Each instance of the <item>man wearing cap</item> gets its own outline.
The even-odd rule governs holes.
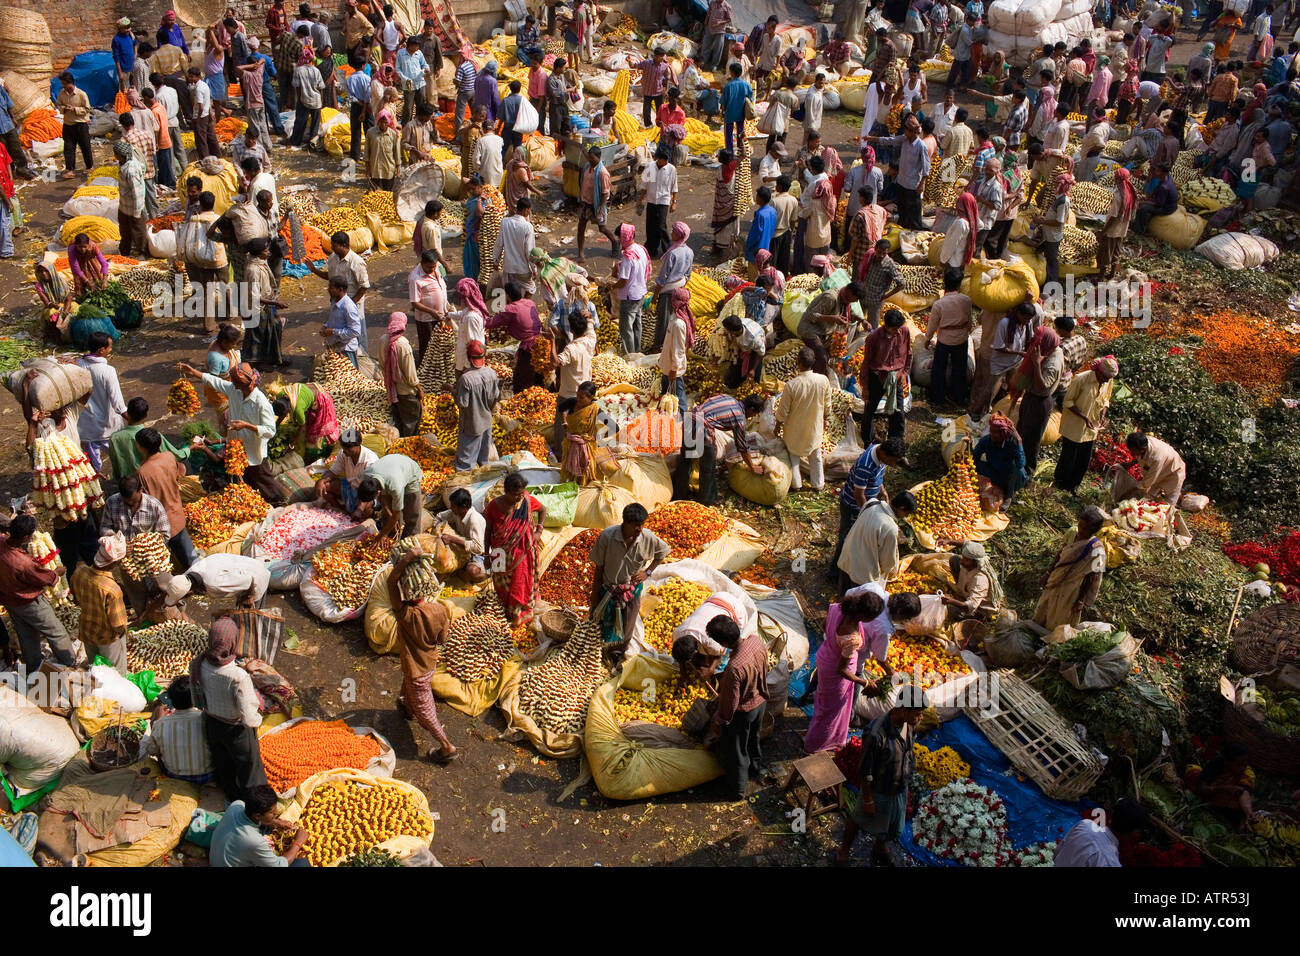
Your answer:
[[[111,53],[117,71],[119,92],[125,92],[128,84],[128,79],[135,62],[135,39],[131,29],[131,22],[129,18],[123,17],[117,21],[117,29],[111,43]]]
[[[358,505],[352,516],[359,522],[382,515],[381,534],[386,537],[395,534],[400,516],[402,524],[401,537],[409,537],[418,533],[422,511],[422,470],[414,460],[402,454],[390,454],[381,457],[366,469],[357,489]]]
[[[651,259],[658,259],[671,243],[668,221],[669,213],[675,211],[678,188],[678,176],[676,167],[669,162],[670,150],[661,144],[656,149],[653,163],[644,170],[638,201],[638,212],[644,211],[646,216],[646,249]]]
[[[266,462],[267,444],[277,431],[277,422],[270,402],[257,385],[260,375],[247,363],[240,363],[230,369],[230,381],[202,372],[184,363],[178,363],[177,370],[195,380],[201,380],[212,389],[224,395],[229,402],[226,438],[242,441],[249,463],[243,479],[273,505],[281,504],[285,495]]]
[[[759,165],[759,185],[765,186],[775,191],[777,179],[782,175],[781,162],[787,157],[787,152],[783,144],[774,140],[769,144],[768,148]]]
[[[316,483],[316,494],[328,503],[349,513],[357,509],[356,488],[364,476],[365,470],[378,460],[378,455],[371,449],[362,445],[362,436],[357,428],[348,428],[340,434],[340,449],[331,461],[326,471]]]
[[[455,464],[456,471],[465,471],[487,462],[491,448],[492,412],[500,397],[500,385],[497,373],[486,365],[484,343],[472,339],[466,346],[466,354],[470,367],[456,381],[455,396],[459,414]]]
[[[848,865],[852,859],[851,850],[857,835],[864,831],[873,836],[872,865],[892,866],[885,842],[900,838],[906,816],[908,787],[914,766],[913,747],[913,730],[929,703],[922,689],[912,684],[904,684],[898,690],[897,701],[889,711],[876,718],[864,731],[859,776],[861,787],[859,800],[846,821],[844,834],[835,859],[836,865]]]
[[[196,560],[183,575],[159,574],[156,579],[169,607],[177,605],[191,593],[212,597],[233,599],[240,608],[261,608],[269,586],[270,575],[267,564],[261,560],[237,554],[222,554],[218,553]]]
[[[88,658],[93,661],[96,656],[103,656],[122,674],[128,673],[125,640],[129,620],[122,590],[114,577],[114,571],[126,555],[127,545],[125,536],[119,532],[101,538],[93,565],[81,564],[74,570],[69,583],[73,596],[81,611],[78,627],[78,636],[85,646]]]

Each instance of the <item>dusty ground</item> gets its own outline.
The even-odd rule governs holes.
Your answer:
[[[657,799],[622,803],[606,800],[589,783],[561,802],[556,798],[579,773],[579,761],[542,759],[530,748],[496,740],[505,723],[495,709],[473,720],[443,705],[439,714],[465,758],[446,770],[419,758],[432,742],[424,731],[398,717],[393,701],[402,681],[397,657],[378,657],[369,650],[359,621],[324,627],[309,615],[295,591],[271,596],[301,643],[278,659],[278,666],[301,694],[306,714],[373,726],[390,739],[400,758],[396,775],[423,788],[439,818],[433,850],[445,865],[743,864],[804,865],[824,863],[841,827],[835,814],[813,820],[806,835],[792,834],[778,785],[767,784],[745,803],[720,803],[714,785]],[[160,320],[149,316],[140,331],[122,336],[113,360],[127,398],[143,394],[158,417],[179,360],[201,365],[207,343],[195,319]],[[838,521],[833,494],[804,492],[792,496],[780,509],[746,513],[745,520],[771,535],[769,546],[778,553],[805,546],[812,561],[808,574],[786,577],[812,609],[825,608],[828,597],[821,573]],[[17,239],[18,256],[0,263],[0,303],[6,326],[20,319],[31,304],[31,265],[61,221],[57,211],[80,181],[23,185],[20,196],[30,220],[28,234]],[[283,294],[290,304],[283,348],[294,364],[286,380],[308,379],[328,304],[322,279],[285,280]],[[410,246],[367,259],[373,290],[368,299],[371,352],[377,355],[383,336],[382,315],[406,307],[406,275],[415,263]],[[353,202],[364,193],[364,185],[341,186],[335,159],[276,147],[273,157],[279,186],[310,182],[328,204]],[[16,402],[0,402],[0,489],[15,497],[27,491],[30,473],[24,449],[22,420]],[[713,172],[693,166],[681,170],[678,217],[692,226],[691,245],[700,253],[709,241]],[[564,199],[558,183],[534,206],[540,244],[553,251],[572,249],[572,203],[552,212],[552,204]],[[771,763],[781,768],[798,756],[807,718],[791,707],[765,746]],[[853,159],[860,114],[830,113],[822,132],[848,164]],[[934,441],[932,420],[922,408],[913,412],[907,438]],[[596,273],[608,267],[609,245],[598,237],[588,247],[588,268]],[[174,439],[184,422],[165,414],[151,423]],[[1181,32],[1174,58],[1180,62],[1197,50],[1188,31]],[[626,220],[643,227],[630,203],[611,212],[611,226]],[[918,481],[938,467],[937,454],[920,456]],[[112,162],[103,140],[95,140],[98,163]],[[355,695],[343,700],[344,680],[355,681]],[[446,249],[451,262],[459,262],[459,241]],[[803,134],[792,131],[789,146],[796,148]],[[930,99],[942,98],[941,84],[934,83]],[[746,503],[732,496],[729,507],[743,508]],[[701,254],[698,264],[714,264]]]

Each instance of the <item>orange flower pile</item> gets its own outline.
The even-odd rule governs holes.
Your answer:
[[[778,556],[773,552],[768,550],[763,552],[755,562],[739,574],[740,578],[751,583],[776,589],[783,587],[777,578],[778,570]]]
[[[327,246],[327,239],[321,231],[308,223],[300,222],[304,243],[304,254],[307,261],[316,262],[327,259],[331,251]],[[286,216],[281,226],[280,235],[289,251],[286,255],[286,260],[293,264],[300,264],[292,256],[292,233],[289,220]]]
[[[446,394],[431,396],[426,394],[423,402],[420,429],[422,433],[433,433],[444,446],[454,448],[457,440],[458,424],[458,410],[453,396]]]
[[[244,132],[247,127],[247,123],[234,117],[227,116],[218,121],[215,125],[216,135],[220,143],[229,143]]]
[[[231,484],[217,494],[207,496],[184,506],[187,520],[186,524],[196,547],[206,550],[229,538],[238,525],[251,521],[260,521],[270,512],[270,506],[255,490],[244,484]]]
[[[723,536],[731,525],[727,519],[712,509],[694,502],[686,501],[672,501],[649,515],[644,527],[661,538],[672,547],[672,559],[696,558],[711,544]]]
[[[23,121],[20,136],[20,142],[24,149],[30,149],[34,143],[41,143],[60,138],[63,134],[62,125],[58,119],[54,110],[49,108],[41,108],[34,111]]]
[[[837,360],[843,358],[847,345],[847,341],[846,332],[841,330],[833,333],[830,338],[828,346],[828,353],[830,358]]]
[[[380,535],[371,535],[360,540],[339,542],[315,553],[312,559],[313,579],[318,586],[325,590],[340,608],[359,608],[367,602],[375,573],[388,561],[391,553],[391,544]]]
[[[552,340],[543,336],[539,336],[534,341],[531,356],[531,366],[537,374],[544,376],[553,371],[553,364],[554,348]]]
[[[140,261],[136,259],[116,254],[105,254],[103,258],[112,265],[115,264],[123,266],[127,268],[133,268],[140,265]],[[70,265],[68,257],[64,255],[56,258],[54,265],[55,271],[66,271],[70,269]]]
[[[454,452],[435,448],[422,437],[414,436],[399,439],[390,446],[388,452],[392,454],[402,454],[417,462],[422,470],[422,489],[427,493],[436,489],[450,474],[454,473]]]
[[[373,737],[357,735],[343,720],[331,721],[305,721],[287,729],[261,737],[259,749],[268,781],[274,790],[282,792],[296,786],[315,773],[340,768],[364,770],[370,761],[382,753],[382,747]]]
[[[148,225],[156,232],[168,229],[174,229],[177,224],[184,221],[184,215],[179,213],[173,213],[159,216],[148,221]]]
[[[544,438],[539,434],[526,428],[518,428],[503,436],[497,443],[498,455],[505,456],[521,451],[528,451],[540,461],[545,462],[549,459],[550,450]]]
[[[501,403],[500,408],[502,415],[517,421],[549,425],[553,422],[557,400],[555,394],[539,386],[533,386]]]
[[[169,412],[185,417],[191,416],[197,413],[201,407],[198,395],[192,383],[187,379],[182,378],[173,383],[169,391],[167,399],[167,407]]]
[[[540,596],[552,605],[584,607],[588,605],[595,567],[588,556],[600,533],[599,529],[586,529],[569,541],[554,558],[539,582]]]
[[[226,442],[224,452],[224,465],[226,473],[234,476],[241,476],[250,464],[242,441],[238,439],[231,439]]]
[[[1226,541],[1231,533],[1231,526],[1216,509],[1213,505],[1209,505],[1200,512],[1183,512],[1183,516],[1192,530],[1199,533],[1205,534],[1220,541]]]
[[[682,442],[682,427],[680,419],[675,415],[667,414],[654,409],[648,409],[645,413],[620,429],[619,441],[635,452],[670,454],[680,450]]]

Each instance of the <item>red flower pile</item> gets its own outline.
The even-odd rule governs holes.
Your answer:
[[[1138,842],[1135,834],[1130,834],[1120,839],[1119,852],[1121,863],[1126,867],[1160,868],[1173,867],[1182,868],[1203,866],[1203,859],[1197,850],[1181,842],[1173,844],[1168,850],[1162,850],[1147,843]]]
[[[861,738],[850,738],[844,747],[835,752],[833,759],[836,765],[844,775],[849,783],[855,786],[859,786],[858,772],[861,760],[862,742]]]
[[[1281,596],[1288,601],[1300,601],[1300,530],[1278,529],[1276,540],[1270,543],[1250,541],[1223,545],[1222,550],[1233,561],[1247,568],[1263,563],[1268,565],[1275,580],[1279,580],[1288,585],[1288,590]]]
[[[1141,479],[1141,469],[1125,444],[1114,435],[1100,435],[1095,444],[1089,470],[1097,472],[1105,472],[1109,467],[1117,465],[1123,467],[1136,479]]]

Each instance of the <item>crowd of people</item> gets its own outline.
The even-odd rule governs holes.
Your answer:
[[[1067,498],[1076,494],[1106,420],[1119,363],[1090,349],[1070,317],[1049,315],[1033,295],[1004,312],[977,309],[961,288],[973,261],[1005,257],[1011,227],[1039,187],[1051,190],[1029,225],[1050,283],[1057,281],[1072,184],[1112,172],[1114,201],[1098,235],[1098,269],[1108,279],[1122,266],[1125,240],[1178,206],[1170,171],[1201,113],[1224,122],[1197,155],[1202,175],[1227,176],[1246,210],[1259,184],[1295,162],[1293,118],[1300,107],[1300,44],[1281,38],[1291,21],[1257,0],[1245,59],[1232,59],[1239,14],[1211,9],[1201,31],[1215,35],[1182,71],[1168,67],[1176,21],[1155,11],[1095,51],[1089,42],[1047,45],[1022,76],[989,44],[983,6],[911,0],[903,23],[914,39],[910,59],[899,54],[878,0],[862,5],[815,57],[783,41],[774,15],[736,44],[728,0],[711,0],[702,22],[699,59],[671,60],[662,48],[631,66],[640,83],[642,123],[660,134],[640,173],[635,222],[614,223],[610,172],[594,146],[581,173],[573,259],[543,249],[532,214],[547,189],[531,168],[517,120],[530,107],[539,131],[563,142],[575,136],[574,118],[613,134],[612,103],[583,114],[579,65],[591,62],[601,11],[584,0],[548,28],[562,32],[565,51],[546,66],[540,25],[532,14],[518,27],[516,55],[529,77],[500,89],[497,63],[471,47],[444,51],[435,20],[409,36],[390,8],[349,1],[341,30],[304,2],[294,18],[273,0],[260,38],[229,9],[206,29],[199,66],[173,11],[143,40],[125,17],[110,44],[127,110],[111,151],[118,164],[121,253],[145,249],[145,227],[176,190],[178,266],[204,301],[203,329],[213,337],[202,368],[179,362],[219,421],[219,437],[176,447],[151,426],[149,402],[124,392],[113,364],[113,335],[96,330],[78,361],[94,383],[86,399],[46,414],[24,401],[29,445],[55,432],[72,438],[114,491],[85,519],[55,523],[59,565],[40,567],[25,549],[37,527],[31,513],[13,515],[0,546],[0,596],[27,668],[40,666],[44,643],[61,664],[74,663],[74,643],[41,594],[64,571],[83,614],[77,635],[86,651],[124,669],[126,628],[183,616],[189,594],[232,597],[235,613],[212,621],[209,648],[167,692],[172,708],[156,723],[151,743],[169,774],[216,781],[233,803],[212,850],[224,865],[288,865],[302,843],[279,857],[248,833],[277,824],[257,749],[257,702],[247,673],[236,665],[241,611],[261,607],[268,587],[264,563],[239,555],[197,556],[179,490],[187,473],[219,484],[221,443],[241,440],[249,462],[242,479],[273,505],[287,499],[281,475],[322,462],[316,498],[391,537],[417,534],[424,516],[420,466],[403,454],[378,455],[341,421],[325,385],[263,383],[262,373],[285,368],[282,223],[275,150],[320,147],[320,109],[347,107],[351,155],[373,188],[391,190],[401,170],[443,144],[459,150],[466,199],[462,260],[444,251],[442,199],[430,199],[415,226],[406,308],[389,312],[373,363],[367,320],[381,298],[347,231],[330,234],[328,259],[308,266],[330,299],[319,342],[359,370],[378,367],[399,436],[418,434],[426,396],[418,372],[439,327],[454,332],[455,469],[466,472],[494,458],[493,413],[504,394],[552,382],[558,400],[550,446],[565,478],[585,485],[605,477],[613,462],[592,379],[599,321],[595,298],[607,295],[623,353],[656,352],[661,389],[684,432],[673,497],[719,500],[716,435],[730,436],[739,468],[764,473],[746,428],[767,400],[741,385],[762,380],[766,353],[790,335],[780,319],[786,282],[809,272],[822,282],[796,321],[795,372],[771,406],[777,434],[792,465],[791,488],[838,495],[839,527],[827,574],[834,593],[816,663],[807,753],[844,746],[869,659],[886,670],[890,635],[921,610],[917,594],[890,591],[918,502],[890,473],[908,468],[905,409],[912,400],[988,422],[971,449],[984,511],[1000,513],[1037,472],[1047,421],[1060,411],[1061,452],[1050,480]],[[745,258],[741,312],[724,318],[726,391],[688,396],[685,366],[697,337],[688,279],[701,260],[678,206],[685,176],[686,117],[721,118],[725,141],[713,169],[712,256]],[[704,741],[717,747],[729,794],[741,800],[762,766],[766,650],[724,606],[709,624],[679,637],[673,651],[684,676],[713,683],[721,700]],[[538,551],[546,509],[515,473],[479,513],[464,490],[438,515],[471,583],[490,580],[512,625],[529,624],[537,611]],[[634,503],[594,543],[591,599],[617,661],[637,623],[643,584],[671,552]],[[865,729],[868,791],[844,833],[843,860],[859,830],[896,838],[905,814],[911,729],[926,702],[918,690]],[[402,597],[398,563],[389,594],[402,643],[403,708],[434,737],[430,758],[446,765],[461,756],[439,721],[429,683],[449,622],[437,602]],[[1104,585],[1103,511],[1088,506],[1057,556],[1046,556],[1034,622],[1047,629],[1078,624]],[[886,227],[941,232],[942,294],[928,311],[920,346],[934,356],[929,391],[909,394],[914,344],[905,313],[889,301],[903,286]],[[995,616],[1004,594],[988,553],[978,541],[946,541],[956,587],[943,599],[950,621]],[[37,269],[37,294],[64,334],[71,302],[108,283],[109,260],[84,232],[68,244],[69,284],[46,258]],[[1143,476],[1115,473],[1115,501],[1141,496],[1177,505],[1187,473],[1176,449],[1138,431],[1126,438]],[[238,110],[249,125],[230,147],[240,187],[223,214],[199,177],[177,181],[188,160],[181,131],[192,131],[199,158],[223,154],[213,124]],[[828,489],[822,453],[830,394],[846,387],[862,397],[861,452],[840,487]],[[828,82],[862,65],[871,70],[860,133],[849,162],[827,141]],[[92,166],[88,96],[65,71],[56,103],[63,116],[65,180]],[[159,532],[173,556],[174,570],[142,584],[117,573],[132,537]],[[0,187],[32,173],[0,94]],[[518,343],[509,383],[487,364],[487,336],[499,331]],[[499,187],[507,209],[491,250],[482,249],[486,187]],[[737,195],[752,117],[767,140],[753,167],[753,198]],[[926,81],[920,59],[946,43],[954,60],[944,83]],[[585,238],[589,224],[609,243],[610,269],[589,266]],[[1133,127],[1117,161],[1100,163],[1116,125]],[[947,169],[966,183],[943,205],[932,194]],[[1101,26],[1132,12],[1102,0],[1094,16]],[[454,102],[437,94],[444,61],[453,65]],[[452,112],[456,137],[445,144],[435,120]],[[836,337],[863,345],[860,364],[851,364]],[[1,256],[15,225],[0,203]],[[1074,112],[1087,115],[1080,143],[1071,147]],[[352,72],[337,80],[335,39]]]

